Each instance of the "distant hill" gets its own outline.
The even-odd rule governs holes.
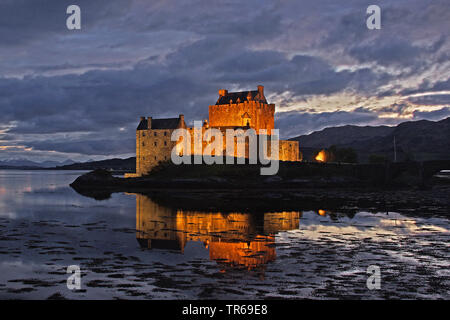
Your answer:
[[[333,145],[343,145],[352,143],[358,141],[363,141],[374,138],[387,136],[394,131],[394,127],[384,126],[380,126],[376,127],[372,126],[363,126],[345,125],[347,126],[325,128],[323,130],[314,132],[308,135],[304,135],[290,139],[300,141],[301,146],[317,148],[327,147]]]
[[[339,147],[350,147],[356,150],[360,161],[367,161],[368,157],[372,154],[382,155],[392,160],[394,157],[394,136],[396,141],[397,151],[397,161],[414,160],[422,161],[427,160],[441,160],[450,159],[450,117],[439,121],[431,121],[425,120],[404,122],[394,127],[383,126],[373,127],[367,126],[363,127],[350,125],[339,127],[331,127],[310,134],[297,137],[290,139],[299,141],[300,149],[303,153],[304,159],[311,160],[318,150],[335,145]]]
[[[38,163],[31,161],[23,159],[18,159],[16,160],[4,160],[0,161],[0,167],[8,168],[13,167],[38,167],[40,166]]]
[[[25,159],[9,159],[7,160],[0,160],[0,168],[13,168],[11,169],[18,168],[22,169],[27,168],[50,168],[58,166],[66,165],[74,163],[74,161],[69,159],[62,162],[54,161],[48,161],[38,162]]]
[[[135,172],[136,157],[131,157],[131,158],[123,159],[116,158],[99,161],[90,160],[82,163],[76,163],[71,160],[67,160],[63,162],[50,161],[40,162],[42,163],[23,159],[0,161],[0,169],[17,170],[33,170],[46,169],[69,170],[87,170],[104,169],[118,171]]]
[[[117,158],[98,161],[90,161],[82,163],[74,163],[69,165],[59,166],[55,169],[66,170],[87,170],[104,169],[118,171],[125,171],[134,172],[136,165],[136,158],[131,156],[130,158],[122,159]]]
[[[76,162],[70,159],[69,159],[62,162],[52,161],[45,161],[40,163],[40,166],[46,168],[57,167],[55,166],[69,165],[74,163]]]

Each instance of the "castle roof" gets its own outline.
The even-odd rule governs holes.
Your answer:
[[[262,97],[260,93],[257,89],[253,91],[249,91],[231,92],[226,92],[226,94],[222,96],[220,96],[216,103],[216,105],[221,105],[230,104],[230,100],[232,100],[232,103],[238,103],[238,98],[240,102],[241,103],[246,102],[251,95],[251,100],[257,101],[260,102],[267,103],[266,99],[265,98],[263,94]]]
[[[165,118],[161,119],[152,119],[151,122],[151,129],[174,129],[178,128],[181,120],[180,118]],[[137,130],[147,130],[148,128],[148,119],[142,119],[139,124],[137,128]]]

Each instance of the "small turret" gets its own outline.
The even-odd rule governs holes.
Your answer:
[[[185,115],[181,114],[179,116],[179,122],[178,126],[179,128],[183,128],[185,127],[184,116]]]
[[[222,89],[220,89],[219,92],[219,96],[222,97],[227,95],[228,94],[228,90]]]
[[[264,86],[260,85],[258,85],[257,88],[260,98],[263,99],[264,97]]]

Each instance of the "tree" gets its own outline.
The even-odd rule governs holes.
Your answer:
[[[352,148],[351,147],[347,148],[339,148],[334,145],[333,145],[329,147],[327,151],[331,154],[332,161],[350,163],[357,163],[358,161],[358,157],[356,151]]]

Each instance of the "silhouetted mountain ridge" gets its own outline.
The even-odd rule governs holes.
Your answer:
[[[66,160],[61,162],[48,160],[46,161],[39,162],[26,159],[22,159],[18,158],[20,159],[12,159],[0,160],[0,167],[7,167],[30,168],[50,168],[58,166],[67,165],[74,163],[74,161],[69,159]]]
[[[104,169],[118,171],[127,171],[134,172],[136,164],[136,157],[131,157],[124,159],[117,158],[98,161],[92,161],[80,163],[75,163],[68,165],[56,167],[56,169],[69,170],[87,170]]]
[[[303,151],[306,159],[310,159],[312,153],[316,152],[317,149],[327,148],[333,145],[340,147],[350,147],[356,150],[360,161],[365,161],[372,154],[382,155],[391,160],[394,158],[394,136],[396,145],[398,161],[411,160],[439,160],[450,159],[450,117],[439,121],[433,121],[425,120],[404,122],[394,127],[384,126],[373,127],[367,126],[366,127],[349,125],[340,127],[335,127],[327,128],[317,132],[290,139],[293,140],[298,140],[300,145],[300,151]]]

